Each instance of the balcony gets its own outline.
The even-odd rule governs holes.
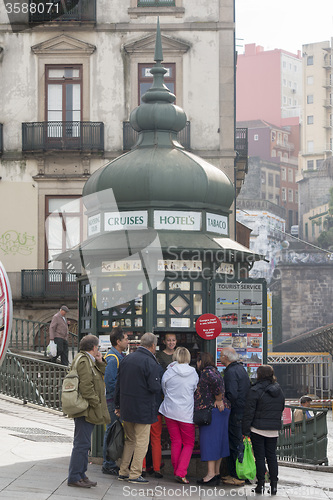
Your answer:
[[[242,185],[244,181],[245,176],[248,171],[248,128],[236,128],[235,135],[235,140],[236,162],[236,190],[237,194],[239,193]]]
[[[76,299],[78,295],[78,285],[76,281],[76,275],[59,270],[47,269],[39,269],[35,270],[21,270],[21,294],[22,298],[55,299]]]
[[[3,152],[3,124],[0,124],[0,154],[4,153]]]
[[[138,0],[137,2],[137,6],[140,7],[149,7],[170,6],[175,6],[175,0]]]
[[[39,3],[34,0],[29,0],[29,23],[33,24],[40,23],[50,22],[54,23],[59,22],[96,22],[96,0],[63,0],[56,2],[46,3],[48,2]],[[37,7],[36,12],[34,12],[33,4]]]
[[[22,123],[22,151],[32,153],[50,151],[62,151],[95,152],[104,152],[104,124],[100,122],[58,122],[55,121],[51,122],[44,122]]]
[[[126,151],[130,150],[134,146],[137,141],[138,137],[138,132],[134,130],[129,122],[123,122],[123,150]],[[190,150],[190,122],[187,120],[185,128],[178,133],[178,140],[186,150]]]

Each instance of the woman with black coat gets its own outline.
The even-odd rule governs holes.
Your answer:
[[[257,373],[257,381],[251,388],[248,395],[242,423],[243,429],[243,434],[251,437],[256,464],[257,476],[257,485],[255,489],[255,493],[264,493],[265,477],[266,468],[265,463],[266,458],[270,475],[271,495],[277,495],[278,468],[276,450],[278,435],[282,425],[282,414],[285,403],[285,398],[281,388],[277,382],[272,366],[267,365],[258,366]]]

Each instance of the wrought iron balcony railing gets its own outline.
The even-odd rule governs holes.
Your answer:
[[[96,22],[96,0],[58,0],[51,2],[39,2],[36,0],[29,0],[29,21],[31,24],[48,22]]]
[[[62,270],[44,269],[33,270],[21,270],[21,292],[22,298],[77,298],[78,292],[78,285],[76,281],[76,276],[73,274],[60,271]]]
[[[100,152],[104,152],[104,124],[100,122],[62,121],[54,121],[50,122],[35,122],[22,124],[22,150],[25,152],[48,151],[73,151]]]
[[[138,132],[133,129],[130,122],[125,121],[127,122],[123,122],[123,150],[128,151],[133,147],[136,142],[138,138]],[[178,140],[186,150],[190,150],[190,122],[187,120],[185,128],[178,133]]]
[[[235,141],[235,147],[237,154],[238,158],[243,160],[248,158],[248,129],[246,128],[236,128]]]
[[[175,0],[138,0],[137,2],[137,6],[140,7],[162,6],[175,6]]]
[[[3,124],[0,124],[0,154],[4,153],[3,152]]]

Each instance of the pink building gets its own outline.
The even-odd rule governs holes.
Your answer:
[[[245,53],[238,56],[236,74],[236,121],[244,121],[261,119],[280,127],[288,125],[297,125],[299,121],[300,111],[302,103],[302,66],[301,51],[295,54],[279,49],[265,51],[263,47],[248,43],[245,47]]]

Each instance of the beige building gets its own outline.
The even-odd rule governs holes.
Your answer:
[[[4,214],[0,221],[0,258],[10,277],[14,299],[14,316],[48,322],[60,304],[67,303],[72,309],[71,315],[74,320],[78,293],[68,271],[49,261],[52,257],[85,239],[81,194],[84,184],[92,173],[131,147],[135,141],[135,133],[128,123],[130,112],[139,104],[141,95],[150,87],[153,78],[149,71],[153,64],[157,15],[160,19],[165,67],[167,71],[165,83],[177,96],[176,103],[186,111],[188,123],[178,138],[185,147],[217,166],[234,181],[234,130],[234,0],[213,0],[204,4],[198,0],[82,0],[71,10],[71,1],[61,2],[68,7],[63,13],[35,12],[28,1],[30,14],[0,12],[0,65],[1,69],[0,90],[1,155],[0,160],[0,190]],[[233,217],[230,216],[230,237],[233,237]],[[243,173],[237,173],[239,189]]]
[[[306,240],[312,243],[315,242],[325,228],[324,227],[324,221],[326,216],[328,215],[329,203],[327,203],[320,206],[315,207],[308,212],[303,215],[303,233]]]
[[[332,156],[333,144],[333,105],[332,82],[332,59],[331,55],[332,49],[332,41],[324,41],[322,42],[303,45],[303,114],[301,126],[301,149],[299,166],[300,172],[304,171],[317,170],[321,165],[324,160]]]

